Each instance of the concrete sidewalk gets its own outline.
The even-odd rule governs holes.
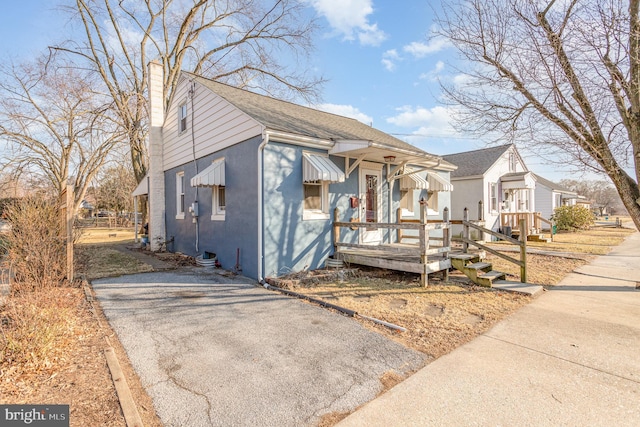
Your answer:
[[[486,425],[551,426],[636,426],[640,425],[640,289],[635,288],[640,285],[640,233],[635,233],[608,255],[601,256],[569,275],[557,286],[471,342],[438,359],[383,395],[367,404],[341,422],[338,426],[452,426]]]

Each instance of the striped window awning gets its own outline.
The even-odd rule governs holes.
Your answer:
[[[416,173],[412,174],[411,175],[412,169],[407,168],[406,171],[409,175],[405,175],[400,178],[400,190],[426,190],[430,189],[428,181],[423,178]]]
[[[429,184],[430,191],[439,192],[448,192],[453,191],[453,185],[443,177],[438,174],[434,171],[429,171],[427,176],[427,180]]]
[[[327,181],[332,183],[345,181],[345,175],[336,164],[331,161],[328,156],[305,152],[303,155],[303,182]]]
[[[204,170],[193,177],[190,182],[192,187],[215,186],[225,186],[225,163],[224,158],[216,160]]]

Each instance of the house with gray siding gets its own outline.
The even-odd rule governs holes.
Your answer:
[[[136,192],[149,194],[149,236],[152,251],[165,245],[168,250],[195,256],[215,253],[223,268],[241,270],[243,275],[259,280],[306,269],[320,268],[333,253],[332,228],[334,208],[338,208],[340,221],[397,222],[397,217],[418,218],[420,199],[429,201],[429,218],[441,220],[443,208],[450,206],[452,186],[448,179],[455,165],[358,121],[222,84],[191,73],[182,72],[171,103],[165,111],[162,107],[162,66],[151,62],[149,76],[150,137],[149,142],[150,168],[148,178]],[[393,241],[392,233],[385,230],[363,228],[359,230],[347,230],[343,238],[364,245],[374,245]]]

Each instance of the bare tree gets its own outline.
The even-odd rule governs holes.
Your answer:
[[[311,36],[315,28],[315,21],[305,18],[304,3],[298,0],[193,0],[133,1],[111,0],[76,0],[70,11],[81,21],[85,40],[65,43],[57,49],[82,56],[100,76],[112,96],[129,143],[133,168],[138,183],[147,174],[147,154],[145,142],[147,131],[147,115],[145,97],[147,86],[146,66],[150,60],[159,59],[165,68],[164,86],[165,106],[169,105],[182,68],[186,67],[197,73],[241,87],[259,88],[271,93],[284,91],[310,98],[317,97],[316,89],[321,81],[310,76],[295,62],[307,56],[311,48]]]
[[[585,180],[563,179],[558,183],[562,186],[583,196],[592,203],[592,208],[597,209],[601,216],[606,212],[613,212],[621,214],[625,211],[621,200],[614,186],[609,181],[595,180]]]
[[[539,153],[545,152],[560,162],[571,162],[587,169],[605,174],[610,178],[635,224],[640,230],[640,191],[638,185],[640,174],[640,25],[638,13],[640,0],[566,0],[451,0],[445,4],[438,18],[439,32],[452,42],[471,69],[464,71],[463,85],[443,85],[448,101],[463,108],[458,122],[462,129],[508,137],[524,145],[529,144]]]
[[[78,208],[89,184],[105,161],[110,151],[122,138],[110,112],[111,99],[94,91],[97,86],[90,73],[83,73],[54,58],[43,57],[33,62],[0,68],[0,139],[6,143],[5,156],[2,167],[16,177],[47,183],[54,195],[60,195],[70,179],[74,188],[74,212]]]
[[[94,189],[94,193],[96,201],[96,208],[119,212],[126,211],[130,212],[133,211],[133,201],[131,195],[137,184],[130,162],[116,162],[102,169],[95,180],[96,185]]]

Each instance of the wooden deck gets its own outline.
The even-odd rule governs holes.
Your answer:
[[[452,264],[447,254],[451,251],[448,215],[447,209],[444,221],[436,223],[427,223],[426,218],[426,205],[421,208],[421,218],[418,222],[378,223],[367,222],[363,223],[339,220],[339,210],[335,208],[333,227],[334,257],[349,263],[415,273],[420,274],[422,286],[427,286],[429,274],[443,271],[446,276]],[[378,244],[372,245],[353,243],[362,229],[372,228],[388,230],[388,239],[395,237],[396,243]],[[418,235],[414,237],[415,243],[402,243],[403,230],[411,230]],[[443,235],[439,238],[430,238],[429,233],[435,230],[440,230]],[[343,235],[342,230],[348,230]]]
[[[370,248],[349,248],[339,250],[336,254],[338,258],[348,263],[421,274],[430,274],[449,269],[451,266],[451,260],[443,253],[436,253],[428,255],[425,263],[421,262],[418,245],[404,244],[393,244],[389,245],[377,245]]]

